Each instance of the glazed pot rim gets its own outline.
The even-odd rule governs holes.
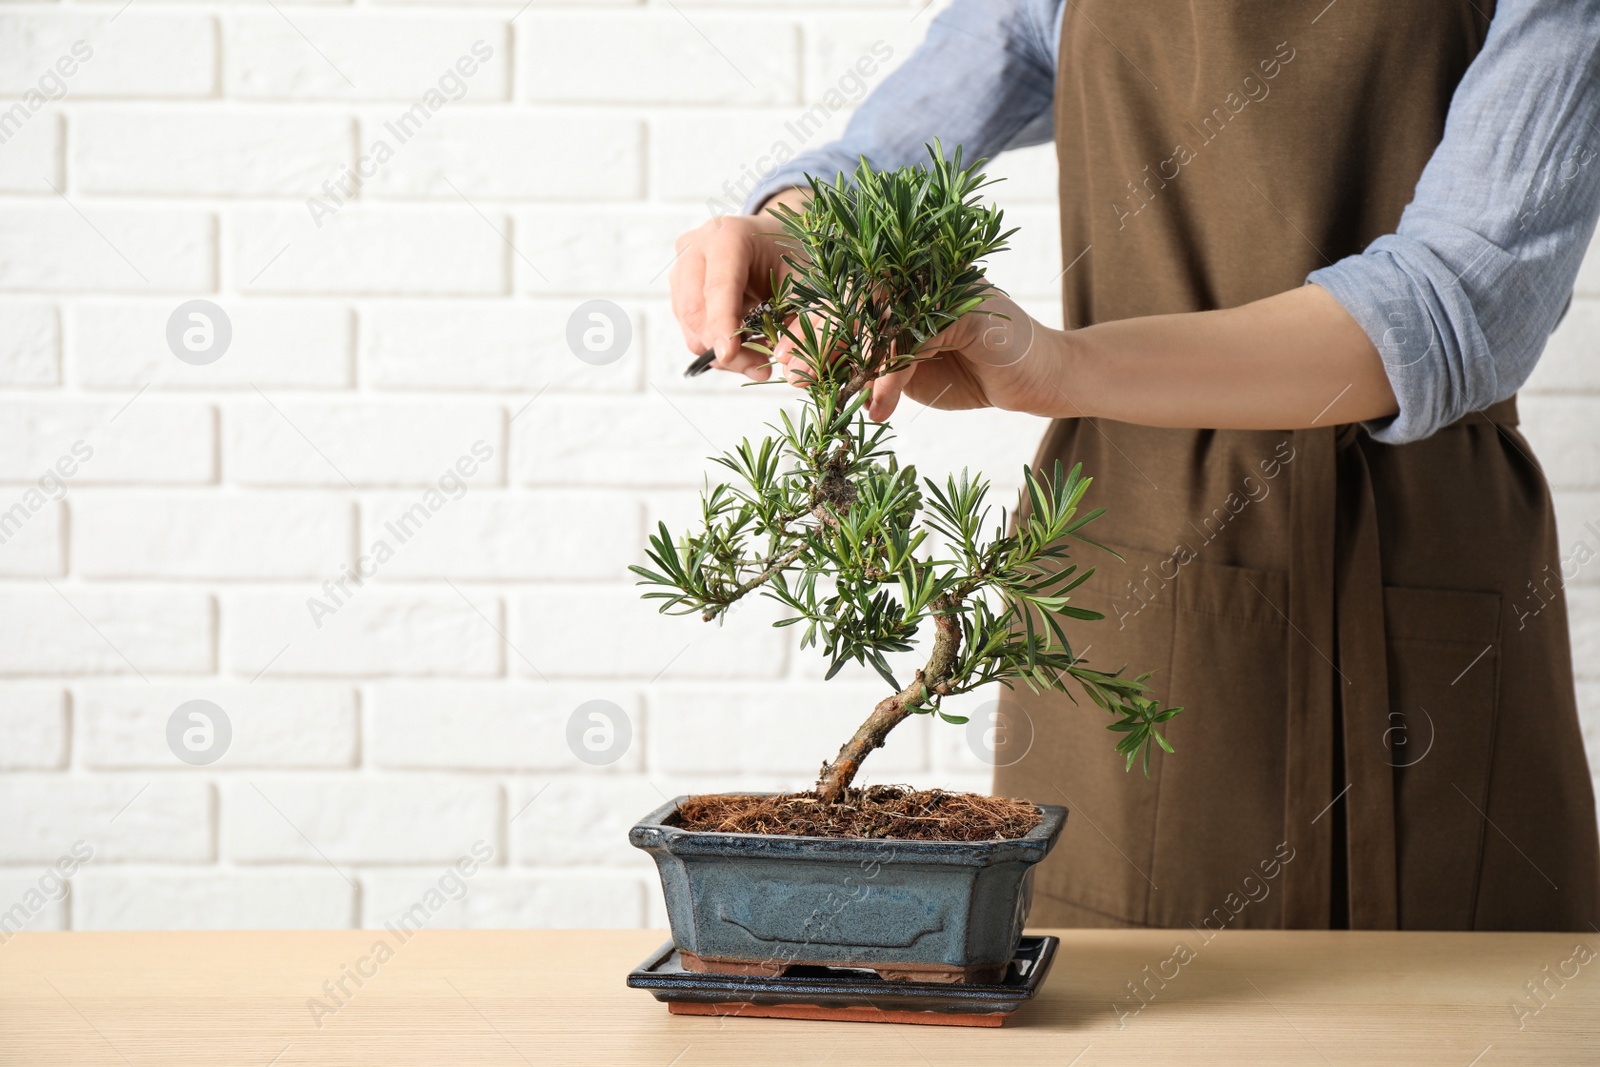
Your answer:
[[[1028,802],[1041,812],[1041,822],[1022,837],[977,841],[949,841],[894,838],[843,837],[694,830],[666,823],[688,797],[687,793],[673,798],[650,812],[630,829],[630,841],[635,847],[707,854],[734,854],[760,850],[769,855],[820,854],[858,854],[892,846],[898,853],[946,862],[962,857],[981,863],[1008,858],[1013,853],[1037,853],[1040,857],[1054,846],[1062,831],[1067,813],[1065,806]],[[781,795],[776,791],[748,791],[713,795],[763,796]]]

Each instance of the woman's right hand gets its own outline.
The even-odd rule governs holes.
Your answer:
[[[783,278],[788,272],[779,243],[782,225],[768,210],[778,202],[800,210],[806,198],[797,188],[775,195],[756,216],[718,216],[679,237],[675,246],[678,253],[670,274],[672,308],[687,346],[695,353],[714,350],[716,368],[744,374],[757,382],[771,377],[767,355],[742,346],[737,335],[750,308],[770,297],[772,277]]]
[[[1067,395],[1063,388],[1064,372],[1070,358],[1071,339],[1069,334],[1043,326],[1008,296],[994,289],[980,308],[963,317],[921,347],[917,362],[873,381],[868,417],[881,422],[891,415],[904,395],[925,406],[951,410],[991,407],[1038,414],[1058,410]],[[812,372],[792,340],[784,338],[775,349],[775,361],[785,378],[797,387],[806,387]]]

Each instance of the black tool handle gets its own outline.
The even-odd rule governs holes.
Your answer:
[[[711,365],[715,358],[715,350],[708,350],[698,355],[686,368],[684,373],[685,377],[695,377],[705,372]]]

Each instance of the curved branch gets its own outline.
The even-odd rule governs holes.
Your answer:
[[[866,757],[883,745],[889,732],[913,713],[918,705],[945,686],[957,661],[962,635],[959,618],[960,602],[940,599],[935,616],[936,636],[928,661],[908,686],[881,701],[830,763],[824,763],[816,788],[819,798],[825,803],[835,803],[843,797]]]

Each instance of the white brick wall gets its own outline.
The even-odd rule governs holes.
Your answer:
[[[878,691],[875,675],[850,670],[832,684],[757,602],[720,628],[655,616],[625,573],[657,520],[684,521],[712,450],[760,430],[779,394],[680,374],[687,357],[665,301],[673,238],[746,184],[795,119],[835,88],[852,97],[855,63],[881,40],[900,61],[927,27],[923,0],[680,0],[260,3],[213,0],[133,6],[66,0],[0,12],[0,115],[56,70],[62,82],[0,147],[0,514],[23,502],[25,519],[0,545],[0,916],[81,841],[94,855],[27,919],[30,928],[377,926],[409,908],[479,841],[494,853],[432,925],[630,926],[664,921],[648,860],[625,844],[629,824],[669,795],[696,789],[802,786]],[[1525,395],[1525,427],[1551,473],[1566,547],[1599,528],[1600,256],[1591,256],[1574,309]],[[1047,148],[1000,160],[1000,198],[1023,231],[994,274],[1047,321],[1057,320],[1054,160]],[[907,413],[899,427],[906,456],[932,472],[971,463],[1008,485],[1036,442],[1038,422],[1005,414]],[[870,778],[983,789],[988,778],[956,727],[916,720],[868,768]],[[1600,746],[1600,566],[1588,565],[1571,590],[1577,668],[1591,747]],[[590,298],[616,300],[632,320],[633,345],[617,363],[590,367],[566,349],[567,317]],[[220,304],[233,326],[229,351],[206,366],[174,359],[165,335],[175,307],[197,297]],[[219,762],[190,767],[167,747],[168,717],[191,699],[223,707],[233,738]],[[593,699],[621,707],[633,729],[629,749],[607,766],[586,765],[566,745],[569,716]],[[843,110],[804,143],[839,132]]]

